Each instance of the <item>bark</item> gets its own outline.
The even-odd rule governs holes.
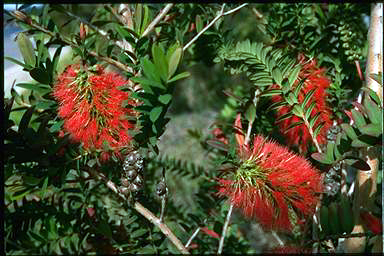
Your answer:
[[[358,170],[355,182],[355,186],[353,207],[353,211],[355,223],[352,233],[367,232],[360,217],[360,208],[364,208],[371,211],[375,197],[377,187],[376,183],[379,163],[380,151],[372,147],[366,149],[362,150],[361,155],[367,162],[372,169],[369,171]],[[383,9],[383,3],[374,3],[371,8],[371,15],[369,33],[368,32],[369,47],[366,72],[366,86],[375,91],[382,100],[382,86],[369,76],[372,74],[382,73],[382,55],[383,33],[382,15]],[[349,238],[345,240],[344,249],[345,252],[364,252],[367,242],[368,242],[366,237],[357,237],[355,238]],[[375,251],[382,251],[382,238],[377,239],[374,245]]]

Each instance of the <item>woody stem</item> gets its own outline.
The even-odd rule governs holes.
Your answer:
[[[231,202],[227,215],[222,232],[222,233],[219,244],[218,253],[219,254],[221,254],[223,249],[224,244],[224,240],[227,230],[231,216],[233,208],[233,204]]]

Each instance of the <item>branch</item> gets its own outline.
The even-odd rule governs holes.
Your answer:
[[[57,33],[50,31],[43,27],[38,24],[34,23],[32,19],[31,19],[23,13],[19,11],[12,11],[14,12],[9,12],[10,15],[16,19],[23,22],[27,24],[33,28],[42,32],[54,38],[56,38],[60,40],[66,44],[72,47],[78,47],[78,45],[66,38],[64,38]],[[116,67],[127,72],[131,72],[131,68],[111,58],[105,56],[101,56],[95,52],[93,51],[88,51],[88,54],[95,57],[101,61],[103,61],[115,66]]]
[[[156,217],[153,213],[143,206],[143,205],[136,201],[132,207],[153,224],[159,228],[165,236],[169,238],[170,240],[177,248],[182,254],[189,254],[188,250],[187,250],[181,242],[173,233],[165,223],[162,223],[160,219]],[[104,181],[107,187],[109,188],[115,193],[122,198],[122,199],[127,200],[127,199],[124,195],[120,193],[115,183],[108,179],[104,174],[100,173],[86,167],[86,171],[98,179]]]
[[[188,248],[192,241],[197,235],[199,232],[201,228],[199,226],[192,235],[186,244],[185,247]]]
[[[165,9],[162,9],[158,15],[148,26],[141,36],[144,37],[151,32],[154,28],[161,20],[169,11],[173,6],[174,5],[172,2],[171,4],[167,4],[164,8]]]
[[[191,45],[207,30],[219,19],[222,17],[230,14],[237,11],[247,5],[249,4],[247,3],[245,3],[231,10],[224,13],[224,10],[225,4],[222,4],[221,10],[220,11],[218,15],[205,27],[193,38],[183,47],[183,51],[184,51]]]
[[[219,254],[221,254],[223,249],[224,244],[224,240],[227,230],[231,216],[233,208],[233,204],[231,202],[230,206],[224,225],[222,232],[222,233],[219,244],[218,253]]]

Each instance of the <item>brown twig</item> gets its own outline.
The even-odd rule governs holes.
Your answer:
[[[222,232],[221,238],[220,239],[218,251],[218,252],[216,253],[221,254],[223,249],[225,236],[226,236],[227,229],[229,225],[229,223],[231,216],[233,208],[233,204],[231,202],[227,215]]]
[[[150,211],[137,201],[133,204],[133,208],[153,224],[159,228],[165,236],[169,238],[170,240],[182,254],[189,254],[189,253],[185,246],[181,242],[173,233],[165,223],[164,223],[158,218]],[[106,186],[123,199],[126,200],[128,199],[124,195],[120,193],[115,183],[110,180],[103,174],[95,171],[87,167],[86,171],[96,178],[105,182]]]
[[[169,11],[173,6],[175,4],[171,3],[169,4],[167,4],[160,12],[151,23],[150,23],[141,36],[144,37],[150,33],[161,20]]]
[[[218,15],[206,26],[193,38],[183,47],[183,51],[184,51],[196,41],[201,35],[213,25],[214,25],[216,21],[220,19],[222,17],[230,14],[237,11],[247,5],[249,4],[247,3],[246,3],[239,6],[224,13],[224,11],[225,3],[224,5],[223,3],[220,11]]]

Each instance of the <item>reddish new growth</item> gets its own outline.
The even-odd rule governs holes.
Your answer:
[[[120,91],[118,87],[126,85],[127,81],[118,74],[111,72],[107,72],[99,66],[96,66],[96,71],[92,72],[79,65],[69,65],[63,73],[59,75],[58,80],[53,89],[53,94],[59,103],[58,115],[64,120],[64,130],[70,133],[71,139],[75,142],[81,142],[85,150],[93,151],[102,151],[101,160],[108,160],[112,153],[119,157],[121,156],[119,150],[130,145],[132,138],[127,132],[134,129],[135,124],[127,118],[133,117],[137,114],[130,108],[124,107],[123,104],[130,105],[136,105],[128,92]]]
[[[254,138],[253,143],[253,148],[244,143],[244,137],[241,132],[237,132],[236,137],[238,145],[237,153],[240,159],[240,165],[236,170],[232,179],[219,179],[220,187],[219,194],[225,196],[229,197],[230,201],[235,207],[240,208],[247,217],[257,219],[263,227],[270,229],[275,229],[283,231],[289,231],[293,228],[291,223],[295,223],[295,217],[307,217],[313,214],[317,203],[319,199],[319,194],[322,190],[322,180],[319,172],[311,166],[309,162],[304,158],[291,152],[286,148],[266,139],[259,135]],[[235,122],[236,126],[241,129],[240,115]]]
[[[293,86],[295,88],[302,79],[306,78],[303,86],[298,94],[298,102],[302,103],[309,91],[316,89],[313,95],[306,105],[307,109],[312,102],[316,102],[314,107],[311,113],[311,117],[313,117],[318,113],[320,113],[315,125],[316,128],[320,123],[324,122],[324,125],[316,138],[320,145],[326,143],[326,132],[332,125],[331,117],[332,113],[330,109],[326,104],[326,99],[327,95],[326,90],[330,85],[330,80],[326,77],[324,68],[318,68],[315,59],[308,61],[304,55],[300,54],[298,58],[302,67],[297,80]],[[285,134],[288,144],[293,145],[297,145],[302,152],[307,152],[307,145],[312,142],[312,138],[306,125],[304,123],[300,125],[290,129]],[[287,130],[289,126],[302,120],[300,118],[294,115],[291,117],[283,120],[279,122],[279,127],[283,133]],[[277,116],[280,117],[292,111],[291,106],[283,106],[277,111]],[[271,97],[273,102],[280,102],[284,99],[279,95]]]

